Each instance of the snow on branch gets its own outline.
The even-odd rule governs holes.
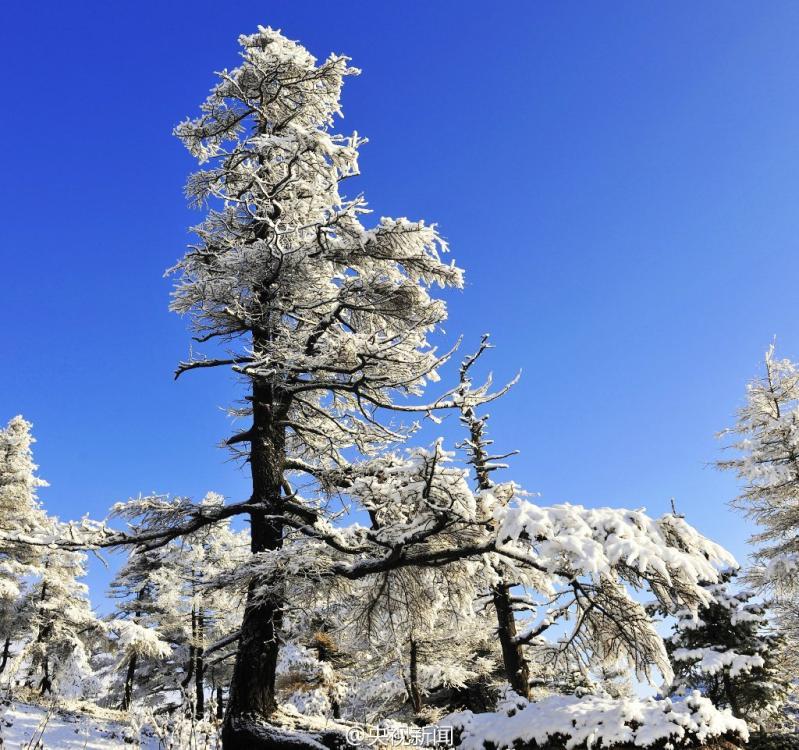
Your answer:
[[[707,600],[708,594],[698,586],[699,581],[716,581],[721,567],[737,566],[733,557],[721,547],[704,537],[682,519],[671,514],[654,519],[641,511],[607,508],[589,508],[568,504],[540,506],[527,501],[496,506],[498,551],[520,561],[527,561],[552,573],[560,575],[587,576],[596,582],[603,576],[619,576],[634,584],[646,582],[657,596],[675,602],[685,597],[689,604]]]

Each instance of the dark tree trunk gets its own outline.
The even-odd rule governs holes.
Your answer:
[[[2,654],[2,658],[0,662],[0,673],[3,672],[7,664],[10,654],[11,639],[6,637],[4,644]]]
[[[193,606],[191,614],[191,641],[189,645],[189,653],[185,676],[180,684],[184,691],[188,689],[194,674],[195,666],[195,650],[196,628],[196,612],[194,606]]]
[[[39,684],[39,688],[42,695],[46,692],[51,692],[51,681],[49,675],[49,657],[45,656],[43,663],[44,676]],[[35,639],[35,643],[46,643],[53,629],[53,620],[48,620],[43,627],[40,628]],[[30,667],[26,684],[27,687],[32,687],[36,666],[35,661]],[[47,583],[43,582],[40,602],[44,602],[46,598],[47,587]],[[45,611],[43,605],[39,610],[40,617],[44,617]],[[45,563],[45,569],[48,569],[49,561]]]
[[[223,688],[221,685],[216,687],[216,717],[218,720],[222,720],[224,716],[224,701]]]
[[[129,709],[132,703],[132,698],[134,681],[137,665],[137,655],[135,652],[131,655],[127,668],[124,689],[124,693],[120,708],[121,710],[126,711]],[[144,587],[137,592],[136,600],[141,601],[144,596]],[[135,612],[134,622],[139,623],[141,616],[141,610]]]
[[[200,609],[197,614],[196,621],[197,625],[196,630],[195,665],[195,717],[199,720],[203,719],[205,709],[204,698],[204,619],[202,610]]]
[[[134,681],[137,663],[137,654],[134,652],[129,659],[124,686],[124,693],[120,708],[122,711],[126,711],[131,707]]]
[[[250,582],[222,735],[225,750],[252,750],[245,731],[247,720],[266,720],[276,709],[275,684],[283,601],[280,581],[263,576]],[[270,384],[253,382],[253,422],[250,457],[253,493],[250,501],[263,507],[250,513],[251,535],[251,551],[256,553],[280,549],[283,539],[283,526],[274,516],[281,512],[285,451],[285,429],[281,423],[286,415]]]
[[[43,676],[39,686],[41,696],[52,692],[52,682],[50,677],[49,664],[49,659],[46,657],[43,662]]]
[[[515,617],[510,592],[510,586],[505,583],[500,583],[492,589],[493,600],[496,612],[498,625],[497,631],[502,651],[506,675],[513,690],[523,697],[529,697],[529,668],[523,654],[522,646],[514,642],[517,635]]]
[[[515,617],[509,584],[501,580],[492,590],[492,597],[497,619],[497,631],[503,655],[503,663],[507,679],[514,691],[525,698],[530,696],[529,679],[529,666],[525,658],[522,645],[514,642],[517,634]],[[478,418],[473,407],[464,407],[462,411],[462,422],[468,427],[470,435],[469,444],[479,490],[489,490],[492,485],[490,477],[490,459],[486,450],[488,443],[485,434],[485,419]]]
[[[354,750],[365,745],[356,746],[348,742],[344,734],[334,730],[325,730],[313,732],[298,730],[289,730],[245,722],[235,718],[231,719],[228,714],[224,731],[224,746],[226,750],[230,747],[240,748],[244,750],[319,750],[324,747],[330,750]]]
[[[409,684],[409,691],[412,704],[415,713],[418,717],[422,709],[422,697],[418,681],[418,645],[416,639],[411,639],[410,644]]]

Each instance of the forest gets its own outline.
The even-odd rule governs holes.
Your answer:
[[[471,750],[627,748],[799,748],[799,366],[768,347],[757,378],[741,385],[741,409],[723,434],[716,468],[738,482],[731,510],[752,521],[751,558],[742,562],[695,528],[679,503],[660,516],[641,509],[544,502],[514,477],[519,461],[514,446],[489,420],[491,406],[525,397],[524,380],[491,378],[492,340],[450,337],[447,349],[437,345],[448,314],[443,291],[464,288],[465,271],[449,259],[449,245],[436,224],[417,218],[373,217],[363,194],[351,189],[365,137],[340,128],[342,86],[360,73],[345,56],[332,54],[321,62],[278,30],[261,27],[241,38],[238,64],[218,71],[208,97],[173,132],[198,164],[185,185],[188,202],[201,216],[186,252],[168,272],[173,284],[170,309],[187,322],[186,357],[174,366],[179,383],[215,368],[229,373],[229,412],[241,429],[221,437],[232,471],[244,471],[252,488],[248,497],[142,494],[110,507],[106,518],[58,518],[39,497],[49,472],[37,463],[34,426],[10,404],[0,436],[0,676],[3,747],[74,748],[66,730],[48,741],[47,725],[79,716],[106,727],[97,747],[265,750],[273,748],[456,747]],[[85,581],[88,560],[114,552],[120,560],[108,592],[90,592]],[[460,433],[423,441],[449,415]],[[108,612],[98,614],[89,593],[108,597]],[[15,733],[33,715],[32,734]]]

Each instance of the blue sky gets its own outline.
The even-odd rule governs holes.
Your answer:
[[[524,371],[514,393],[493,407],[492,432],[499,448],[521,450],[509,475],[548,501],[667,509],[672,495],[689,520],[744,559],[747,524],[726,507],[737,486],[709,465],[721,455],[715,433],[728,425],[774,334],[783,354],[799,356],[797,317],[799,133],[799,5],[790,2],[742,3],[405,2],[401,3],[252,2],[193,3],[17,3],[6,9],[0,40],[4,90],[0,241],[0,421],[21,412],[34,422],[46,506],[61,517],[102,516],[113,502],[151,490],[199,496],[212,489],[237,500],[247,496],[246,475],[216,446],[232,428],[223,410],[235,393],[230,378],[201,371],[174,382],[171,373],[190,345],[184,321],[167,311],[170,283],[162,274],[181,255],[196,215],[185,207],[181,186],[194,164],[170,130],[200,104],[213,80],[212,71],[237,64],[236,37],[261,23],[281,28],[321,58],[333,51],[349,54],[364,74],[346,83],[342,129],[366,134],[360,183],[376,213],[438,221],[467,277],[466,290],[450,295],[449,339],[463,332],[467,348],[489,330],[496,345],[491,364],[499,379]],[[94,564],[90,581],[98,601],[109,574]]]

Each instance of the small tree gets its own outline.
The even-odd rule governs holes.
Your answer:
[[[42,575],[29,591],[23,606],[23,615],[32,638],[24,647],[19,657],[21,664],[28,669],[28,684],[37,687],[42,695],[58,690],[63,694],[81,695],[86,692],[87,685],[81,683],[94,677],[94,669],[91,663],[92,652],[91,643],[104,628],[92,610],[88,597],[88,587],[78,580],[85,576],[85,554],[61,549],[47,549],[44,555]]]
[[[226,585],[226,574],[246,564],[249,557],[249,543],[245,532],[234,532],[228,520],[206,527],[172,544],[174,566],[181,580],[181,609],[186,624],[184,646],[187,650],[187,666],[180,686],[188,694],[196,719],[204,718],[207,690],[213,686],[218,708],[229,679],[229,672],[222,663],[219,649],[237,638],[244,593]],[[201,503],[209,508],[222,507],[223,497],[215,493],[208,493]]]
[[[469,690],[496,673],[501,657],[496,649],[488,618],[477,609],[475,600],[480,582],[485,580],[481,561],[462,561],[442,568],[404,569],[381,574],[365,581],[352,592],[352,599],[344,615],[360,638],[349,640],[349,648],[361,654],[349,674],[356,702],[371,716],[378,716],[378,705],[385,711],[417,720],[427,715],[429,707],[448,706],[451,700],[460,708],[468,697]]]
[[[721,583],[705,585],[712,598],[696,612],[684,612],[677,619],[672,637],[666,642],[675,675],[669,690],[671,694],[683,695],[697,689],[719,707],[730,708],[735,716],[751,722],[762,723],[778,711],[788,692],[789,678],[782,662],[784,657],[782,640],[769,626],[764,608],[752,601],[753,593],[744,591],[737,593],[730,591],[734,573],[726,572]]]
[[[111,593],[118,601],[116,612],[108,627],[116,634],[119,655],[116,667],[124,672],[120,702],[122,710],[129,708],[135,692],[145,695],[150,703],[160,705],[160,696],[184,694],[197,718],[203,718],[207,688],[206,678],[210,674],[218,703],[226,687],[229,674],[218,653],[224,646],[236,643],[241,597],[237,586],[230,586],[227,577],[220,585],[217,579],[243,563],[247,547],[243,532],[234,532],[226,520],[203,527],[195,533],[153,549],[135,547],[112,583]],[[223,498],[215,493],[208,493],[199,505],[210,511],[220,508]]]
[[[42,548],[19,540],[18,536],[35,535],[43,530],[46,516],[38,504],[37,489],[48,484],[36,476],[37,467],[33,460],[31,426],[22,416],[15,416],[0,432],[0,539],[0,640],[4,641],[0,660],[0,673],[4,670],[8,661],[12,642],[23,635],[20,616],[26,582],[41,570]]]
[[[164,615],[159,599],[159,582],[158,573],[164,566],[164,549],[152,550],[133,549],[111,583],[110,595],[117,600],[116,610],[108,628],[116,637],[117,662],[114,666],[115,671],[123,670],[124,674],[119,701],[120,710],[126,711],[131,707],[137,683],[150,688],[154,676],[163,673],[163,664],[171,654],[172,649],[162,630]]]

